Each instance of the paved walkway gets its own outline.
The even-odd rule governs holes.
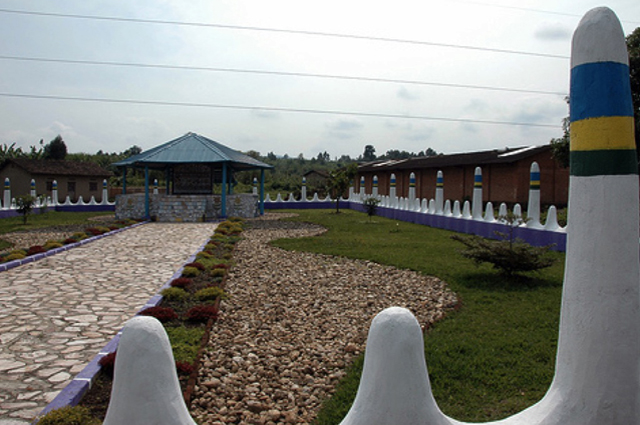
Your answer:
[[[29,423],[99,351],[144,304],[207,239],[214,231],[216,225],[208,223],[152,223],[137,227],[48,258],[0,273],[0,425]]]

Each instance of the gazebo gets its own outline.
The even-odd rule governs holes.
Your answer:
[[[208,218],[226,217],[231,204],[235,215],[252,216],[251,209],[264,215],[264,170],[274,167],[198,134],[189,132],[185,135],[113,164],[123,170],[123,194],[116,197],[116,214],[119,218],[140,217],[143,209],[145,218],[155,217],[161,221],[195,221]],[[233,194],[230,183],[233,179],[233,172],[260,169],[260,193],[248,194]],[[145,194],[126,194],[126,174],[128,168],[144,169],[145,177]],[[163,194],[157,193],[151,194],[149,186],[149,170],[161,170],[165,172],[166,189]],[[221,194],[213,194],[215,183],[222,184]]]

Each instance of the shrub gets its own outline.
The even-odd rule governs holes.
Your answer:
[[[87,228],[86,227],[85,232],[88,236],[89,234],[95,236],[102,234],[104,232],[100,231],[97,227],[89,227],[91,228]]]
[[[150,316],[154,317],[161,322],[165,323],[169,321],[177,319],[178,317],[177,313],[171,307],[165,307],[158,306],[154,307],[150,307],[140,312],[139,315]]]
[[[182,274],[183,277],[194,277],[200,274],[200,272],[197,268],[193,267],[184,267]]]
[[[377,212],[378,205],[380,202],[377,198],[373,197],[369,197],[364,200],[363,204],[366,212],[369,217],[369,220],[371,220],[372,216],[375,216]]]
[[[207,251],[202,251],[196,254],[196,259],[209,259],[214,257],[214,256],[211,252]]]
[[[23,224],[27,224],[27,219],[28,215],[32,212],[32,210],[35,206],[36,198],[29,195],[21,195],[16,200],[17,212],[23,215]]]
[[[204,327],[191,327],[179,326],[177,327],[166,327],[166,331],[170,341],[173,352],[174,358],[176,362],[184,362],[192,364],[196,361],[205,331]]]
[[[215,286],[204,288],[195,293],[195,297],[200,301],[214,301],[218,298],[225,299],[229,299],[227,294],[222,288]]]
[[[510,214],[498,218],[506,224],[509,233],[496,232],[494,233],[503,239],[499,240],[486,239],[479,236],[469,236],[453,235],[451,238],[464,244],[468,249],[459,252],[465,257],[471,259],[477,264],[485,262],[492,264],[494,268],[509,275],[516,273],[539,270],[553,265],[555,260],[547,255],[553,245],[541,247],[534,247],[520,239],[514,237],[514,227],[523,224],[527,220]]]
[[[62,247],[63,245],[62,243],[54,241],[49,241],[44,245],[44,249],[47,250],[58,248]]]
[[[9,255],[10,254],[14,254],[26,256],[27,255],[27,251],[22,249],[17,249],[10,251]]]
[[[177,287],[173,287],[169,288],[166,288],[161,291],[161,295],[168,301],[182,301],[188,297],[188,293],[184,289]]]
[[[35,246],[31,246],[27,252],[27,256],[33,255],[46,252],[46,250],[43,246],[37,245],[33,245]]]
[[[75,239],[76,240],[80,240],[84,239],[88,237],[87,233],[83,232],[74,232],[71,238]]]
[[[171,281],[170,286],[172,287],[181,288],[185,288],[190,285],[191,285],[193,281],[191,279],[182,277],[181,278],[177,278]]]
[[[92,416],[89,409],[83,406],[66,406],[59,409],[54,410],[41,417],[38,421],[38,425],[100,425],[102,422],[98,419]]]
[[[177,372],[179,375],[188,376],[194,371],[194,369],[193,365],[187,362],[180,362],[176,361],[176,366]]]
[[[216,268],[218,267],[214,268],[209,272],[210,276],[214,278],[218,277],[222,278],[226,276],[227,274],[227,269],[225,268]]]
[[[210,319],[217,319],[218,315],[218,310],[215,306],[211,305],[199,305],[190,309],[186,314],[186,318],[190,321],[202,323],[206,323]]]
[[[65,239],[63,243],[66,245],[68,244],[72,244],[78,242],[78,240],[72,238],[68,238],[66,239]]]
[[[212,266],[212,269],[223,269],[227,270],[231,268],[230,267],[228,264],[223,263],[219,263]]]
[[[117,230],[121,228],[120,226],[111,225],[109,226],[108,227],[110,231]]]
[[[201,271],[203,271],[205,270],[205,266],[202,264],[198,262],[193,262],[185,264],[185,267],[193,267]]]
[[[10,253],[9,255],[5,257],[5,261],[10,261],[23,259],[27,256],[25,254],[15,253]]]
[[[113,378],[115,363],[116,356],[117,350],[102,357],[98,362],[101,367],[101,371],[111,378]]]

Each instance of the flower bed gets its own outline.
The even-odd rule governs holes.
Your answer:
[[[163,322],[173,348],[177,371],[185,400],[188,406],[193,391],[203,350],[209,339],[209,333],[219,314],[220,300],[228,298],[223,289],[227,273],[232,264],[233,251],[243,229],[243,222],[237,219],[231,219],[220,224],[201,252],[197,253],[194,261],[185,265],[182,271],[183,276],[170,280],[160,291],[161,301],[155,306],[146,308],[137,313],[154,316]],[[95,378],[92,387],[82,399],[80,405],[89,409],[93,417],[103,420],[108,406],[111,389],[113,367],[117,351],[102,357],[100,363],[100,371]],[[184,276],[186,270],[189,277]]]
[[[78,244],[82,241],[114,231],[122,229],[138,223],[142,220],[118,220],[106,226],[89,227],[83,232],[75,232],[70,237],[59,240],[48,240],[42,245],[33,245],[29,247],[13,248],[11,250],[0,252],[0,263],[2,266],[1,271],[20,265],[26,262],[30,262],[35,260],[67,249],[66,246]]]

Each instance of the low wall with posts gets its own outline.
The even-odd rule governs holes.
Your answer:
[[[415,174],[411,173],[409,192],[406,197],[396,195],[395,175],[391,174],[389,183],[390,193],[386,195],[378,194],[378,177],[373,175],[372,193],[365,193],[365,182],[363,176],[360,183],[360,192],[356,193],[352,186],[347,199],[340,198],[340,207],[365,212],[364,201],[369,198],[376,198],[379,202],[376,214],[383,217],[464,233],[493,238],[497,238],[496,232],[505,232],[508,225],[503,218],[508,212],[506,203],[500,204],[496,213],[492,202],[482,203],[482,168],[476,167],[473,185],[473,197],[472,201],[445,200],[446,177],[441,170],[437,172],[436,198],[430,200],[415,198]],[[548,207],[546,220],[542,223],[540,217],[540,170],[537,163],[533,162],[530,169],[530,182],[529,201],[524,222],[513,229],[513,235],[535,246],[553,245],[554,250],[564,251],[566,246],[566,229],[558,224],[556,206]],[[267,195],[265,202],[265,209],[296,209],[335,208],[335,199],[319,199],[316,193],[311,200],[306,197],[306,189],[303,181],[300,199],[296,199],[291,193],[285,202],[279,193],[274,201]],[[516,217],[524,217],[521,205],[515,204],[512,211]]]
[[[51,193],[37,195],[35,188],[35,180],[32,180],[30,193],[28,195],[32,196],[35,200],[33,213],[37,213],[52,209],[58,211],[73,211],[77,212],[100,211],[113,211],[115,208],[115,203],[108,201],[108,196],[107,181],[103,180],[102,200],[98,201],[92,196],[89,201],[85,201],[81,195],[74,203],[68,196],[61,202],[58,196],[57,181],[53,181]],[[5,218],[18,216],[16,198],[12,195],[10,179],[5,177],[4,184],[3,195],[0,201],[0,218]],[[28,194],[19,194],[16,196],[26,195]]]

